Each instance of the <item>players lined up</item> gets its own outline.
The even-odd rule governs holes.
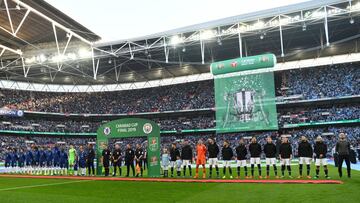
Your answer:
[[[5,154],[5,173],[20,173],[36,175],[78,175],[79,169],[81,175],[86,175],[86,168],[88,168],[89,174],[95,175],[94,165],[95,155],[95,151],[90,143],[86,150],[83,146],[80,146],[78,153],[72,144],[67,151],[64,146],[55,145],[53,146],[37,146],[33,144],[25,150],[23,149],[9,148]]]
[[[263,148],[257,141],[256,137],[252,137],[250,145],[246,146],[243,138],[240,139],[238,145],[235,149],[235,155],[228,141],[224,141],[221,151],[221,155],[223,162],[223,177],[224,179],[229,171],[229,177],[233,178],[231,165],[231,161],[235,159],[237,167],[237,179],[241,174],[241,168],[243,168],[245,178],[254,178],[255,166],[257,167],[258,177],[263,179],[261,165],[261,154],[265,153],[266,171],[266,178],[270,178],[270,169],[272,168],[276,178],[284,178],[286,169],[290,178],[292,178],[291,159],[293,158],[292,147],[287,137],[282,137],[280,146],[277,148],[270,137],[266,137],[266,143]],[[299,166],[299,178],[303,178],[303,167],[306,166],[306,178],[312,178],[310,175],[311,167],[311,162],[314,157],[316,166],[314,178],[319,178],[320,168],[322,165],[325,174],[325,178],[329,178],[328,173],[327,160],[326,155],[328,150],[326,145],[321,137],[317,137],[314,147],[310,144],[305,136],[302,136],[298,146]],[[171,171],[170,177],[174,177],[174,168],[176,168],[177,176],[181,176],[181,168],[183,172],[183,176],[186,176],[186,170],[189,169],[190,176],[192,176],[191,164],[193,152],[189,144],[185,141],[180,152],[176,145],[172,143],[169,154],[165,148],[162,157],[162,167],[164,171],[164,176],[168,177],[168,171],[169,167]],[[218,157],[220,150],[218,146],[213,139],[209,139],[206,147],[200,139],[196,147],[196,173],[195,178],[199,178],[198,171],[201,165],[203,169],[203,178],[205,178],[206,170],[205,166],[206,162],[206,157],[208,157],[209,170],[209,178],[212,178],[213,170],[215,168],[217,178],[220,178],[219,170]],[[350,164],[349,157],[350,145],[347,141],[344,132],[339,134],[340,139],[336,146],[336,151],[339,155],[339,176],[342,177],[342,162],[345,161],[347,166],[348,177],[350,177]],[[278,176],[277,159],[280,159],[281,173],[281,177]],[[247,156],[250,156],[249,164],[247,162]],[[248,169],[249,165],[251,175],[248,175]]]

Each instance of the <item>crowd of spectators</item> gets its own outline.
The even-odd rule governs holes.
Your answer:
[[[0,107],[6,107],[31,111],[65,113],[82,113],[105,114],[120,114],[118,113],[130,114],[144,112],[157,112],[173,110],[183,110],[192,109],[211,108],[215,106],[214,91],[214,84],[212,80],[194,82],[175,85],[157,87],[144,89],[120,91],[108,92],[84,93],[60,93],[38,92],[11,90],[0,90]],[[360,68],[354,64],[339,64],[325,67],[315,67],[311,68],[287,70],[280,73],[275,73],[281,75],[280,82],[276,82],[276,88],[283,98],[299,94],[301,99],[314,99],[355,95],[360,95]]]
[[[330,66],[299,69],[294,69],[287,71],[283,72],[282,77],[281,86],[276,88],[281,92],[282,96],[287,97],[293,95],[301,95],[303,99],[309,99],[330,98],[344,96],[356,95],[360,95],[360,71],[359,64],[338,64]]]
[[[77,120],[69,120],[71,119],[61,120],[37,119],[37,120],[21,118],[21,119],[16,118],[0,120],[0,130],[26,131],[37,132],[53,132],[76,133],[95,133],[100,126],[105,121]],[[177,130],[200,129],[204,129],[211,128],[215,127],[214,116],[195,116],[193,117],[164,118],[152,119],[159,125],[161,130]]]
[[[346,120],[360,119],[360,105],[357,104],[353,105],[335,105],[330,108],[317,108],[311,107],[294,109],[288,110],[290,109],[280,109],[278,115],[278,121],[280,126],[283,126],[285,124],[311,123],[314,122],[326,122]]]
[[[0,107],[4,106],[23,110],[45,112],[68,113],[83,113],[106,114],[118,114],[122,113],[129,114],[145,112],[158,112],[176,110],[198,109],[214,107],[214,94],[212,81],[203,81],[201,82],[195,82],[178,85],[165,86],[145,89],[121,91],[88,93],[58,93],[36,92],[9,90],[1,90],[0,99]]]
[[[360,119],[360,106],[356,104],[337,105],[335,104],[331,107],[299,107],[288,109],[290,108],[278,109],[278,122],[280,128],[288,124],[310,123],[317,122],[327,122]],[[39,119],[35,120],[26,118],[11,118],[13,119],[6,118],[0,121],[0,130],[15,130],[39,132],[53,132],[92,133],[96,132],[100,125],[108,121],[78,120],[70,120],[72,119],[59,120]],[[174,130],[177,131],[193,129],[204,129],[215,128],[215,118],[214,114],[205,115],[183,116],[165,118],[156,118],[150,119],[155,121],[159,125],[161,130],[166,131]]]

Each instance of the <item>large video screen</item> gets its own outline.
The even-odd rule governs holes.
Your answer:
[[[230,77],[221,77],[215,79],[215,91],[216,113],[216,126],[218,134],[219,133],[265,130],[274,130],[278,129],[276,105],[275,97],[274,76],[273,72],[265,72],[267,73],[262,73],[247,75],[242,75]]]

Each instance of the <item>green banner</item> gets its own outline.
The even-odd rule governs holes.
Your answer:
[[[218,133],[264,130],[277,130],[278,128],[275,98],[274,77],[273,72],[266,73],[262,73],[249,75],[245,75],[223,78],[215,78],[215,92],[216,114],[216,128]]]
[[[275,66],[276,62],[276,58],[274,54],[262,54],[264,55],[260,55],[247,57],[233,59],[217,62],[211,64],[210,68],[213,75],[217,75],[236,72],[248,70],[251,70],[265,68],[270,68]]]
[[[147,147],[148,171],[148,177],[160,177],[160,129],[158,125],[154,122],[149,120],[136,118],[128,118],[126,119],[121,119],[112,121],[100,126],[97,132],[97,157],[99,161],[100,159],[104,144],[108,144],[108,140],[111,138],[117,138],[140,137],[147,137],[148,142]],[[97,174],[101,175],[102,170],[102,166],[99,164],[97,164]]]

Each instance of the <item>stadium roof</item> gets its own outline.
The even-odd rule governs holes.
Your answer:
[[[2,68],[0,68],[0,78],[4,80],[19,81],[34,83],[78,85],[88,85],[119,84],[124,86],[137,82],[146,82],[157,80],[160,86],[165,79],[208,74],[210,62],[243,56],[255,55],[267,52],[275,53],[279,62],[283,62],[354,53],[358,51],[356,44],[359,40],[360,22],[360,1],[336,0],[325,0],[323,1],[313,1],[262,11],[227,18],[150,35],[139,38],[105,43],[84,43],[80,40],[70,42],[66,31],[64,40],[57,43],[44,43],[36,44],[37,50],[26,45],[20,56],[13,53],[2,57]],[[56,53],[62,53],[60,59]],[[24,66],[20,59],[23,58]]]
[[[1,44],[13,49],[21,49],[26,45],[43,43],[48,42],[54,42],[54,35],[51,22],[34,13],[22,6],[18,5],[16,1],[4,0],[0,0],[0,23],[2,28],[0,30],[0,44]],[[89,41],[96,41],[100,39],[100,37],[66,15],[43,0],[24,0],[22,1],[37,11],[68,28]],[[66,39],[66,32],[62,32],[57,37],[60,42]],[[12,30],[16,31],[16,36],[13,35]],[[9,17],[12,19],[10,24]],[[7,12],[9,9],[9,15]]]

